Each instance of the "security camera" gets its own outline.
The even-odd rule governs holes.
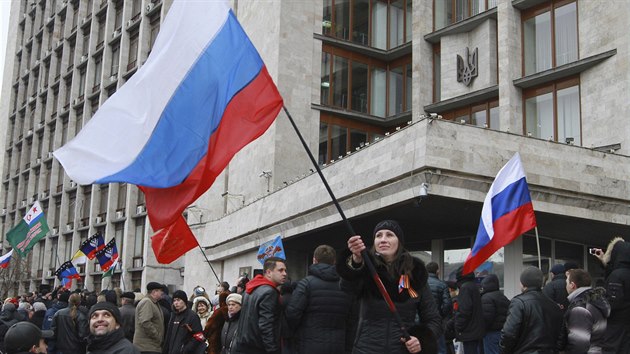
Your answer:
[[[420,186],[419,194],[419,198],[423,199],[427,197],[428,197],[429,193],[428,191],[429,189],[429,185],[426,183],[422,183]]]

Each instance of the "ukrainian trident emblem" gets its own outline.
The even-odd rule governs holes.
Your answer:
[[[470,48],[466,47],[465,55],[466,61],[459,55],[457,55],[457,81],[462,82],[465,86],[469,86],[473,79],[478,76],[477,65],[478,67],[478,48],[475,48],[472,54],[469,54],[469,49]]]

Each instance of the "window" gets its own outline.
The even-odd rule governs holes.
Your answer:
[[[119,64],[120,49],[118,44],[112,47],[112,55],[110,71],[112,76],[114,76],[118,74]]]
[[[411,57],[404,57],[389,64],[378,61],[374,59],[325,45],[322,60],[321,94],[320,101],[323,106],[332,106],[381,117],[392,116],[411,110],[411,88],[412,84],[411,75]]]
[[[525,76],[546,70],[578,60],[577,15],[577,7],[576,2],[557,1],[556,0],[542,6],[529,10],[522,15],[523,49],[523,70]]]
[[[105,30],[105,16],[100,16],[98,17],[97,36],[97,50],[101,48],[104,42]]]
[[[411,41],[412,0],[324,0],[322,30],[323,34],[329,36],[353,42],[361,45],[384,49],[389,49],[397,47]]]
[[[133,257],[143,257],[144,245],[145,222],[145,218],[139,218],[135,220],[134,241],[134,246]]]
[[[160,28],[160,19],[159,14],[156,15],[150,18],[150,26],[149,47],[149,52],[152,50],[154,43]]]
[[[129,54],[129,56],[127,70],[128,71],[136,67],[137,66],[138,44],[139,35],[138,31],[136,31],[130,35]]]
[[[326,115],[322,115],[320,123],[320,132],[318,161],[320,165],[338,159],[339,156],[345,156],[348,151],[354,151],[356,148],[361,147],[367,142],[373,141],[377,137],[382,137],[384,132],[381,128],[375,127],[354,121],[349,121],[344,119]]]
[[[497,7],[497,0],[434,0],[434,30],[438,30],[447,26],[466,19],[493,8]]]
[[[528,136],[532,136],[538,138],[581,145],[581,125],[579,79],[575,78],[528,90],[524,92],[524,99],[525,131]]]
[[[496,98],[486,102],[482,102],[469,106],[446,112],[441,114],[444,119],[452,120],[456,122],[462,122],[466,124],[470,124],[486,128],[490,128],[496,130],[500,130],[499,109],[499,102]]]
[[[438,103],[441,99],[441,47],[440,43],[433,44],[433,101]]]

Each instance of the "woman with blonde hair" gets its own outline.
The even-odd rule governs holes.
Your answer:
[[[68,302],[68,307],[60,310],[53,316],[51,330],[53,329],[56,346],[55,353],[62,354],[84,354],[86,351],[86,340],[89,333],[89,329],[87,315],[79,309],[81,302],[81,295],[77,293],[70,294]]]

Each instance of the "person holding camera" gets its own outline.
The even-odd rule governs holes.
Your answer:
[[[603,353],[630,353],[630,243],[620,237],[616,237],[609,243],[605,252],[601,249],[597,248],[590,249],[589,252],[600,260],[605,269],[605,286],[608,300],[611,306],[611,313],[608,319],[604,342],[605,344]]]

